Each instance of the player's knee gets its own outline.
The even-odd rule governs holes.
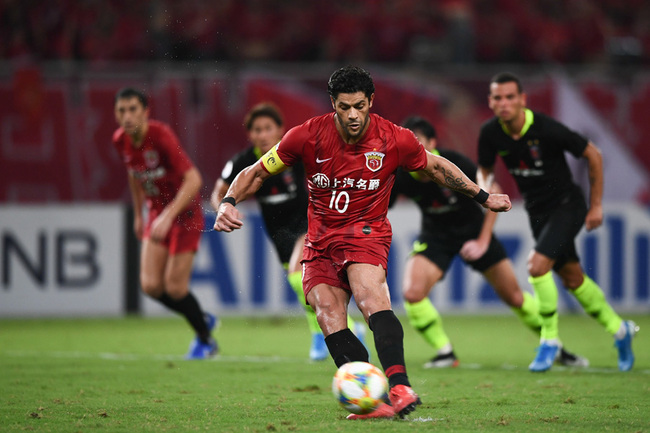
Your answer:
[[[403,297],[404,301],[412,304],[417,303],[421,301],[428,295],[427,290],[423,287],[419,287],[416,285],[405,285],[403,293]]]
[[[551,271],[554,263],[552,259],[542,254],[537,252],[536,250],[532,250],[528,257],[527,266],[528,272],[531,277],[540,277]]]
[[[559,269],[558,274],[560,277],[565,288],[572,290],[576,289],[582,285],[584,281],[584,274],[582,269],[578,262],[569,262],[563,266]]]
[[[341,308],[344,312],[345,308],[342,308],[335,296],[327,294],[319,294],[316,300],[312,306],[320,322],[321,318],[325,320],[340,312]]]
[[[187,282],[183,281],[177,281],[173,279],[166,279],[164,287],[164,291],[170,296],[175,299],[180,299],[187,295],[189,291],[189,287]]]
[[[581,274],[576,275],[560,275],[564,287],[570,290],[574,290],[581,286],[584,280],[584,276]]]
[[[155,280],[143,278],[141,281],[141,288],[143,292],[148,296],[154,298],[158,298],[164,293],[164,288],[161,282]]]
[[[537,261],[529,260],[527,268],[528,270],[528,274],[532,277],[539,277],[544,275],[549,272],[551,268]]]

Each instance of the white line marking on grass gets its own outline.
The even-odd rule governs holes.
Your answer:
[[[590,373],[601,373],[608,374],[613,373],[620,374],[621,372],[614,367],[610,368],[600,367],[602,368],[590,367],[577,367],[557,366],[553,366],[551,371],[570,371]],[[462,369],[475,370],[490,369],[492,368],[511,371],[522,370],[527,370],[527,367],[505,364],[495,367],[487,367],[481,364],[475,363],[465,364],[461,363],[457,368]],[[633,371],[644,374],[650,374],[650,370],[646,369],[638,370],[633,370]]]
[[[431,422],[442,421],[445,419],[443,418],[439,418],[425,417],[427,418],[422,417],[418,417],[416,418],[407,418],[403,419],[403,421],[412,422]]]
[[[122,361],[156,360],[163,361],[184,361],[185,359],[183,355],[145,354],[111,353],[107,352],[102,352],[98,353],[73,351],[69,352],[57,351],[50,352],[28,351],[4,351],[3,354],[7,356],[24,358],[29,357],[38,357],[84,359],[98,359]],[[310,363],[308,359],[273,356],[236,356],[219,355],[206,361],[213,362],[236,362],[259,363],[276,363],[283,362]]]
[[[93,359],[98,359],[120,361],[137,361],[146,360],[169,361],[185,361],[184,355],[158,354],[137,354],[104,352],[56,351],[49,352],[35,351],[1,351],[2,356],[21,358],[35,357],[44,358]],[[298,358],[274,356],[260,356],[246,355],[242,356],[226,355],[218,355],[214,358],[210,358],[207,362],[258,363],[315,363],[306,358]],[[572,371],[579,373],[621,374],[615,367],[609,368],[553,366],[550,372],[557,371]],[[456,368],[470,370],[497,369],[511,371],[520,371],[527,370],[527,367],[508,364],[492,367],[477,363],[463,363]],[[632,371],[643,374],[650,374],[650,369],[637,369]]]

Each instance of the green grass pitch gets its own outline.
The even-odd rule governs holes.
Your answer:
[[[404,319],[406,363],[413,386],[424,404],[404,420],[346,421],[346,412],[336,404],[329,388],[335,368],[331,360],[312,364],[307,357],[310,337],[303,317],[265,318],[224,317],[216,336],[221,346],[221,356],[211,361],[183,361],[192,334],[180,317],[59,320],[0,320],[0,432],[393,432],[397,431],[504,432],[650,432],[650,315],[631,316],[641,327],[634,344],[637,361],[633,372],[621,373],[616,370],[616,354],[612,340],[595,321],[584,315],[561,315],[560,330],[566,348],[590,358],[591,366],[586,369],[571,369],[555,366],[550,372],[538,374],[528,373],[527,366],[533,358],[537,339],[512,316],[445,316],[445,325],[461,361],[459,369],[425,370],[421,365],[433,355]],[[379,363],[373,349],[371,363]]]

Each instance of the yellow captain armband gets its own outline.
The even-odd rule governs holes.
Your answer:
[[[282,162],[278,155],[277,150],[278,145],[274,145],[267,153],[263,155],[261,159],[262,163],[266,169],[270,174],[276,174],[286,169],[286,165]]]

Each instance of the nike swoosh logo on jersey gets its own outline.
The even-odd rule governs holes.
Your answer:
[[[321,159],[317,157],[316,159],[316,163],[321,163],[332,159],[332,157],[325,159]]]

